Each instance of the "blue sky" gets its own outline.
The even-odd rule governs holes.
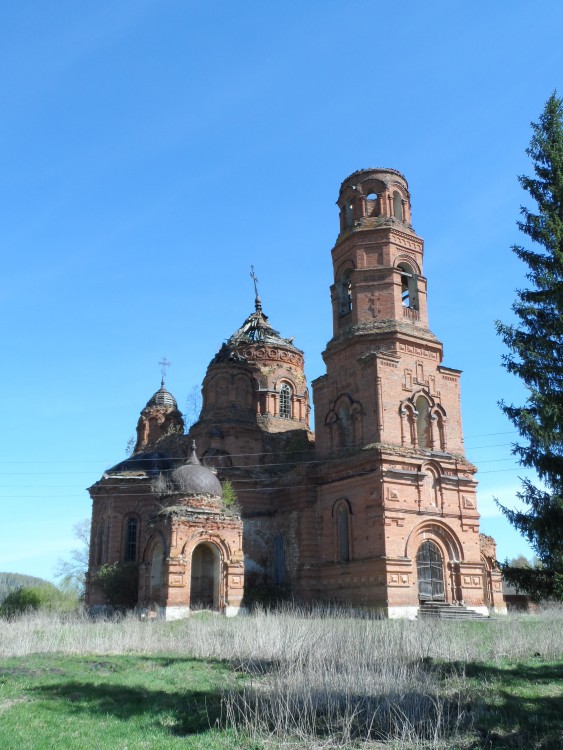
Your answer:
[[[510,251],[511,244],[528,241],[516,229],[519,207],[526,200],[516,176],[532,169],[524,152],[544,103],[555,88],[563,92],[563,5],[555,0],[459,3],[406,1],[401,3],[285,2],[126,1],[39,3],[4,3],[1,13],[0,226],[3,264],[0,287],[3,328],[0,570],[52,577],[56,561],[76,545],[71,527],[91,513],[87,487],[123,456],[141,409],[160,383],[159,359],[165,354],[172,363],[167,382],[182,408],[216,350],[253,308],[250,264],[256,267],[264,308],[273,325],[305,351],[308,382],[324,372],[321,352],[331,335],[330,254],[339,227],[335,201],[341,181],[354,170],[371,166],[393,167],[404,173],[411,189],[414,228],[424,239],[430,327],[445,344],[445,365],[462,369],[462,400],[467,456],[479,466],[481,529],[497,538],[500,558],[530,553],[528,546],[496,511],[493,495],[510,505],[524,473],[509,454],[517,435],[496,405],[500,398],[518,403],[526,396],[520,384],[500,368],[503,345],[494,333],[494,319],[510,320],[515,288],[525,284],[524,269]]]

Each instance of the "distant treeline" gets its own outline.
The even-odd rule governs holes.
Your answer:
[[[25,586],[42,586],[48,583],[47,581],[41,578],[15,573],[0,573],[0,602],[4,600],[7,595],[12,591]]]

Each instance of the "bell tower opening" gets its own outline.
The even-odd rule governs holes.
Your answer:
[[[417,278],[411,266],[406,263],[401,263],[397,266],[401,274],[401,300],[403,307],[409,308],[418,312],[419,307]]]
[[[353,306],[351,277],[353,269],[348,269],[343,274],[338,284],[338,292],[339,312],[341,318],[352,312]]]

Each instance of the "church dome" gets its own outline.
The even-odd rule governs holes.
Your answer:
[[[192,449],[192,453],[187,463],[173,471],[171,475],[172,482],[178,491],[182,492],[187,495],[210,495],[222,497],[222,486],[216,475],[209,469],[201,465],[196,455],[194,442]]]
[[[173,395],[165,388],[163,379],[161,383],[161,388],[151,397],[147,403],[146,407],[161,406],[168,406],[177,409],[177,403]]]

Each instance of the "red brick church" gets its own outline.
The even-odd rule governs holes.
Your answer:
[[[428,327],[426,279],[423,270],[423,241],[412,228],[409,191],[405,178],[392,168],[356,171],[342,183],[337,203],[340,213],[340,232],[332,252],[334,282],[331,287],[333,335],[323,354],[327,372],[312,383],[315,418],[314,435],[309,428],[309,397],[302,351],[271,326],[256,291],[255,310],[221,347],[210,363],[202,386],[202,408],[198,420],[185,436],[183,418],[164,383],[140,413],[135,450],[90,488],[93,503],[91,552],[87,599],[91,608],[105,605],[104,595],[96,583],[96,573],[103,564],[127,563],[138,572],[137,606],[173,619],[202,606],[234,615],[245,604],[261,597],[288,596],[301,603],[327,602],[376,610],[390,617],[412,617],[432,605],[464,606],[481,613],[504,611],[500,575],[494,566],[494,542],[480,535],[476,496],[475,467],[465,459],[460,408],[460,371],[442,365],[443,346]]]

